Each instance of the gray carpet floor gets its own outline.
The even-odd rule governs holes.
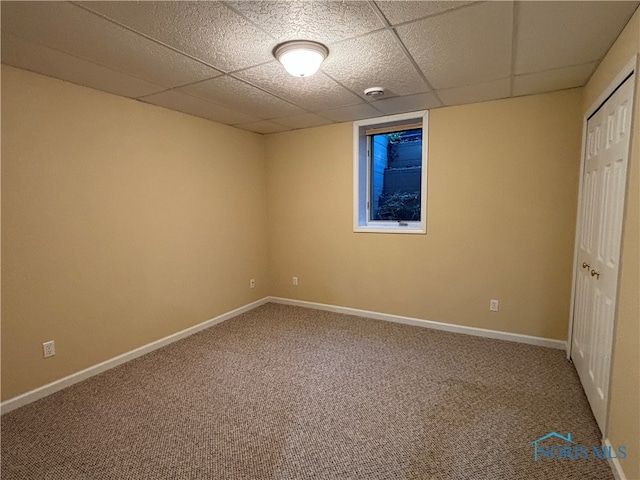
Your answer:
[[[567,361],[563,351],[468,336],[290,306],[268,304],[2,416],[1,425],[1,475],[3,480],[26,479],[119,479],[364,479],[613,479],[607,461],[594,459],[573,460],[544,458],[535,462],[530,442],[550,432],[569,433],[579,445],[600,445],[600,435],[572,364]]]

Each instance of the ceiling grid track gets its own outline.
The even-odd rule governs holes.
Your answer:
[[[268,133],[421,110],[551,92],[584,86],[636,11],[640,1],[577,2],[475,1],[443,2],[356,0],[297,2],[266,0],[258,2],[224,0],[216,2],[89,2],[74,0],[59,2],[2,1],[2,62],[6,65],[255,132]],[[303,80],[290,76],[272,55],[279,44],[294,40],[321,42],[331,52],[314,77]],[[364,90],[373,87],[384,88],[386,95],[375,98],[366,97]]]
[[[430,93],[432,93],[442,107],[444,104],[422,70],[398,35],[396,29],[394,28],[375,2],[376,1],[371,0],[368,2],[380,20],[385,23],[392,35],[398,47],[402,50],[404,54],[418,74],[422,79],[428,88]]]
[[[511,55],[511,65],[510,86],[509,95],[512,96],[514,95],[514,85],[516,73],[516,63],[518,32],[518,24],[520,7],[518,2],[514,2],[512,16],[512,32]]]
[[[277,98],[289,104],[302,109],[307,113],[314,113],[259,86],[234,75],[236,71],[246,70],[246,68],[231,71],[226,71],[218,67],[215,67],[193,56],[134,29],[118,22],[102,14],[75,2],[68,2],[88,12],[144,38],[204,65],[221,73],[222,75],[201,79],[190,83],[175,86],[162,91],[164,92],[202,83],[225,75]],[[180,93],[204,100],[210,103],[223,107],[224,105],[208,99],[181,91]],[[142,96],[135,98],[140,99],[163,92],[155,92],[157,93]],[[230,8],[235,13],[239,13],[227,5],[226,2],[222,2],[226,8]],[[272,118],[261,118],[261,121],[270,121]],[[256,27],[255,24],[241,15],[246,20]],[[263,32],[272,38],[274,37],[267,32]],[[240,113],[250,114],[239,109]],[[253,65],[247,68],[252,68],[257,65]],[[100,65],[104,67],[111,68],[105,65]],[[263,64],[270,63],[265,61]],[[278,117],[282,119],[287,117]],[[142,80],[149,81],[147,79]]]
[[[76,2],[67,2],[77,7],[83,9],[91,14],[101,18],[106,21],[125,29],[131,32],[157,44],[174,52],[184,56],[205,66],[213,69],[224,75],[226,72],[218,67],[215,67],[200,59],[169,45],[150,36],[136,30],[113,19],[99,12],[97,12],[87,7]]]

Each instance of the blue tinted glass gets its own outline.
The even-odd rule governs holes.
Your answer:
[[[371,159],[370,220],[403,221],[420,221],[422,165],[422,128],[397,132],[371,135]]]

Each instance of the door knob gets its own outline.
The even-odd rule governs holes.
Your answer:
[[[583,262],[582,267],[583,268],[587,269],[590,268],[590,265],[585,262]]]
[[[599,278],[600,273],[595,271],[596,270],[591,270],[591,272],[590,272],[592,277],[595,276],[596,276],[596,279],[600,279]]]

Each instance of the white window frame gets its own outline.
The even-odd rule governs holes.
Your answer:
[[[354,232],[381,233],[426,234],[427,204],[428,127],[428,111],[420,111],[357,121],[353,123],[354,159],[354,197],[353,228]],[[403,125],[418,122],[422,122],[422,159],[421,182],[421,221],[406,222],[390,221],[377,221],[369,220],[370,216],[369,208],[370,196],[371,164],[369,160],[368,141],[365,131],[375,127],[379,128],[399,126],[399,131]]]

